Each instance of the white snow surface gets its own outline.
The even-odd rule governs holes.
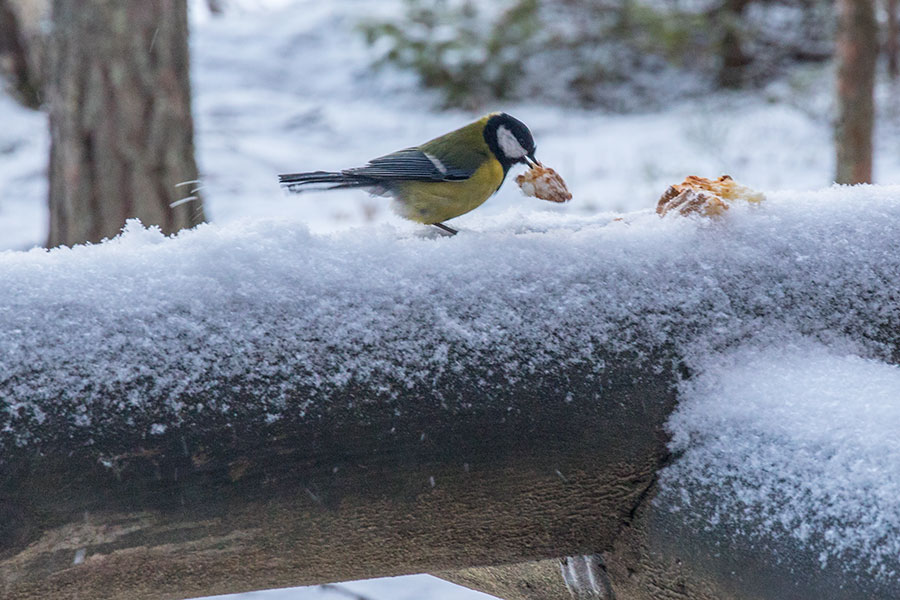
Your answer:
[[[266,394],[273,419],[278,417],[286,386],[334,386],[386,376],[409,387],[460,367],[453,356],[490,356],[512,382],[522,370],[551,369],[556,359],[592,362],[599,347],[612,352],[632,350],[636,342],[658,348],[673,343],[710,350],[766,329],[794,330],[826,340],[849,335],[875,353],[885,326],[896,323],[897,306],[884,282],[900,280],[895,246],[900,220],[900,187],[862,187],[774,195],[761,206],[736,205],[721,222],[659,216],[647,210],[613,221],[613,215],[585,217],[507,212],[451,239],[417,236],[420,225],[365,227],[338,234],[313,235],[302,223],[263,221],[201,226],[170,239],[133,221],[121,236],[101,245],[0,253],[0,382],[16,401],[30,403],[40,412],[68,397],[87,408],[110,390],[127,391],[136,409],[151,380],[153,395],[171,398],[172,422],[180,422],[178,397],[202,392],[208,378],[227,379],[249,372],[270,382]],[[331,352],[320,352],[326,339]]]
[[[848,563],[861,566],[880,576],[894,575],[884,565],[896,566],[900,547],[900,367],[857,356],[843,349],[800,338],[775,344],[755,342],[709,357],[698,376],[682,384],[679,407],[669,423],[674,451],[683,453],[673,466],[663,471],[662,482],[675,507],[688,518],[692,511],[706,507],[710,514],[707,525],[722,523],[742,534],[764,532],[774,538],[787,535],[818,550],[821,568]],[[714,500],[707,494],[716,489]]]

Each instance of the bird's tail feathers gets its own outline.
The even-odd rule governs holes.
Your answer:
[[[343,172],[336,172],[317,171],[304,173],[284,174],[279,175],[279,184],[292,193],[300,193],[306,191],[364,187],[369,187],[376,183],[372,179],[353,175]]]

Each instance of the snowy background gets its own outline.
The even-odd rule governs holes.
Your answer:
[[[357,191],[284,197],[277,185],[277,173],[357,166],[374,157],[421,142],[474,120],[480,113],[435,110],[437,95],[420,90],[413,75],[386,68],[371,70],[374,54],[357,29],[362,20],[399,13],[400,0],[239,0],[220,18],[210,18],[202,2],[192,2],[192,38],[197,150],[209,220],[222,224],[250,218],[297,219],[318,232],[353,227],[372,221],[399,223],[384,198],[370,198]],[[690,173],[711,177],[725,173],[756,189],[813,189],[829,185],[833,178],[832,112],[832,79],[828,69],[801,70],[757,93],[717,94],[648,114],[616,114],[524,104],[483,107],[482,113],[501,108],[528,123],[535,135],[540,159],[560,172],[575,195],[575,201],[563,207],[523,197],[514,185],[506,185],[481,208],[454,221],[462,229],[487,215],[508,211],[552,211],[588,214],[600,211],[624,211],[652,207],[664,189]],[[47,228],[45,172],[49,146],[45,115],[17,107],[10,99],[0,96],[0,248],[24,249],[44,242]],[[900,108],[895,91],[886,83],[878,90],[881,110],[876,131],[875,182],[900,184]]]
[[[386,69],[371,71],[371,52],[355,29],[361,18],[397,12],[397,0],[242,0],[221,18],[212,18],[194,1],[192,39],[197,151],[209,221],[236,230],[247,220],[269,219],[322,233],[382,224],[377,235],[408,235],[417,228],[392,215],[385,200],[352,191],[287,197],[278,190],[276,173],[348,167],[444,133],[479,116],[473,112],[433,110],[436,98],[418,88],[412,75]],[[673,448],[684,454],[669,479],[724,477],[741,486],[732,503],[718,506],[721,516],[753,514],[768,531],[784,531],[802,541],[818,527],[833,551],[821,554],[822,567],[846,549],[863,551],[873,559],[869,569],[877,574],[881,557],[896,557],[900,490],[900,369],[879,360],[879,353],[840,342],[785,335],[765,344],[751,344],[698,365],[700,376],[683,387],[681,408],[672,420]],[[652,208],[663,189],[691,174],[713,177],[725,173],[758,190],[810,190],[829,186],[833,175],[832,80],[827,68],[797,73],[755,94],[717,94],[648,114],[611,114],[528,104],[497,106],[530,124],[538,145],[538,158],[560,171],[575,196],[570,205],[558,206],[524,197],[509,183],[483,207],[454,221],[457,228],[496,231],[503,223],[536,227],[569,219],[597,224],[604,213]],[[46,115],[24,109],[0,95],[0,250],[22,250],[42,244],[46,236],[46,165],[48,150]],[[270,600],[347,598],[349,591],[376,600],[425,598],[453,600],[486,598],[426,575],[238,596]],[[880,184],[900,184],[900,110],[895,89],[880,87],[874,177]],[[896,217],[899,187],[853,198]],[[788,501],[765,513],[786,480],[805,482]],[[789,211],[771,215],[767,226],[776,227]],[[370,235],[370,229],[358,229],[342,239]],[[791,192],[770,194],[771,198],[789,201]]]

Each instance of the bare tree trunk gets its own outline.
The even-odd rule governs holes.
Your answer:
[[[24,104],[32,108],[37,108],[41,102],[39,78],[33,70],[29,59],[26,38],[20,18],[11,1],[7,0],[0,0],[0,74],[6,77],[10,83],[9,87],[16,98]]]
[[[753,60],[744,52],[742,42],[741,21],[743,17],[743,13],[750,0],[724,0],[719,10],[719,17],[721,24],[720,55],[721,63],[718,75],[719,85],[726,88],[738,89],[744,86],[746,68]]]
[[[190,194],[191,187],[177,187],[180,183],[194,181],[198,178],[194,155],[188,60],[186,0],[53,0],[54,30],[50,44],[48,92],[51,134],[49,247],[96,241],[116,235],[127,219],[137,217],[146,225],[157,225],[168,234],[204,220],[200,199],[172,208],[170,204]]]
[[[898,0],[886,0],[887,24],[885,47],[885,52],[887,56],[888,72],[891,79],[897,79],[900,74],[900,22],[898,22]]]
[[[873,0],[837,0],[838,21],[837,42],[838,72],[837,77],[838,115],[835,132],[837,161],[835,182],[846,184],[867,183],[872,181],[872,139],[874,115],[874,83],[878,34]]]

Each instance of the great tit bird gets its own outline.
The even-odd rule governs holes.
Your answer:
[[[535,144],[531,133],[525,124],[505,113],[498,112],[489,114],[470,124],[417,146],[398,151],[369,161],[365,166],[334,172],[320,171],[279,175],[279,182],[290,191],[298,193],[312,188],[312,184],[323,184],[318,189],[365,188],[374,194],[392,196],[395,200],[395,207],[402,216],[417,222],[435,226],[451,234],[458,232],[442,223],[479,207],[500,188],[511,166],[521,162],[533,168],[537,162],[535,158]]]

